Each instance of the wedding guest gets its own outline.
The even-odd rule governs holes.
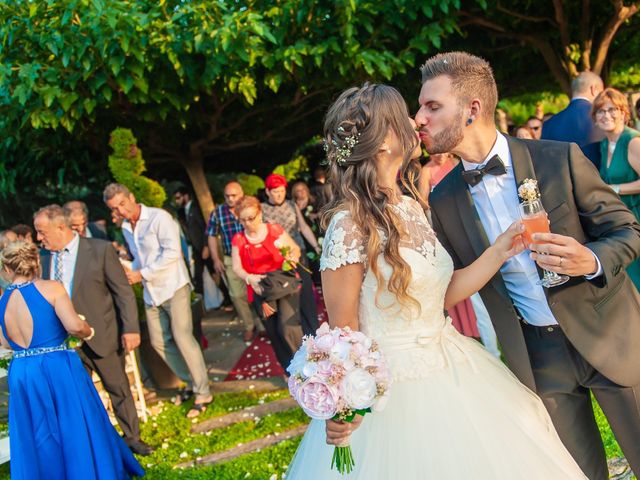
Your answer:
[[[428,202],[429,194],[444,177],[459,164],[460,160],[455,155],[448,153],[433,154],[428,157],[428,161],[421,169],[418,186],[418,189],[423,198]]]
[[[640,218],[640,132],[626,126],[630,118],[630,112],[626,96],[622,93],[612,88],[607,88],[599,94],[593,102],[592,117],[595,125],[605,134],[605,138],[600,142],[600,149],[601,157],[600,174],[603,180],[618,194],[620,198],[639,220]],[[640,290],[640,260],[635,260],[626,270],[636,287]]]
[[[326,176],[326,170],[322,166],[318,166],[313,170],[314,183],[311,187],[311,191],[312,195],[315,199],[317,209],[320,210],[331,200],[331,188],[329,183],[327,183]]]
[[[97,333],[96,337],[84,342],[78,353],[87,371],[97,373],[112,403],[115,415],[123,432],[125,441],[134,453],[148,455],[154,450],[141,440],[138,415],[125,368],[125,355],[140,345],[140,329],[136,301],[115,251],[107,241],[82,237],[69,227],[70,218],[66,216],[64,209],[57,205],[49,205],[38,210],[33,216],[38,239],[43,247],[41,254],[42,276],[45,280],[51,279],[61,282],[72,301],[75,310],[85,316],[89,324]]]
[[[88,238],[95,238],[105,240],[109,240],[106,229],[96,222],[89,222],[89,210],[86,204],[81,201],[76,200],[67,202],[62,206],[65,211],[65,216],[69,219],[71,229],[76,231],[80,236]]]
[[[305,222],[316,236],[319,244],[321,235],[319,220],[319,215],[315,197],[311,193],[310,189],[306,182],[299,180],[292,184],[291,189],[291,194],[294,201],[301,212]],[[319,269],[319,255],[316,258],[308,259],[308,264],[311,271],[311,275],[315,285],[320,285],[321,279]],[[313,248],[306,238],[303,237],[306,251],[312,251]]]
[[[535,116],[530,116],[527,120],[525,124],[530,130],[533,136],[533,139],[538,140],[541,138],[542,130],[542,120]]]
[[[13,231],[9,230],[4,230],[0,232],[0,254],[4,248],[5,248],[11,243],[17,241],[17,235]],[[4,277],[0,270],[0,295],[9,284],[9,283]]]
[[[17,240],[28,242],[33,242],[34,234],[33,229],[29,225],[23,224],[18,224],[11,227],[10,230],[14,232],[17,236]]]
[[[303,237],[306,239],[316,253],[320,254],[320,247],[314,233],[305,221],[299,208],[293,201],[286,199],[287,182],[284,176],[271,173],[265,180],[265,191],[268,200],[262,204],[262,211],[265,222],[280,225],[298,245],[301,251],[301,265],[307,265],[306,249]],[[300,302],[302,326],[304,334],[314,334],[318,327],[317,307],[313,290],[313,282],[309,273],[300,267],[299,272],[302,282]]]
[[[192,387],[180,394],[181,399],[185,400],[195,393],[195,403],[186,415],[191,418],[200,415],[213,400],[210,389],[208,376],[203,354],[193,334],[193,325],[191,305],[191,287],[187,270],[181,251],[179,225],[165,210],[137,203],[135,197],[124,185],[113,183],[105,188],[103,195],[106,205],[123,218],[122,230],[133,257],[132,269],[125,272],[130,284],[143,282],[145,310],[151,345],[177,376]]]
[[[525,125],[523,125],[515,128],[514,135],[516,138],[525,139],[534,139],[534,135],[530,128]]]
[[[64,340],[71,334],[90,343],[96,332],[75,310],[64,286],[59,282],[38,279],[39,257],[37,246],[20,241],[12,244],[0,253],[0,264],[12,283],[0,300],[1,343],[14,351],[8,376],[10,394],[9,407],[9,418],[11,461],[11,478],[15,480],[56,479],[122,479],[145,475],[144,471],[113,427],[90,377],[84,370],[76,351],[67,347]]]
[[[192,248],[194,264],[194,289],[197,293],[204,294],[203,279],[203,275],[206,267],[208,272],[213,273],[214,271],[206,238],[206,224],[201,210],[197,200],[194,201],[191,190],[183,186],[177,188],[174,193],[174,200],[177,207],[182,210],[184,214],[182,223],[185,236]]]
[[[252,196],[246,196],[236,204],[235,210],[239,220],[244,225],[244,231],[236,234],[232,240],[232,260],[234,273],[245,282],[248,299],[263,318],[263,323],[279,362],[285,370],[288,366],[294,354],[301,345],[302,333],[299,310],[299,292],[289,294],[277,300],[276,309],[262,298],[263,288],[260,282],[265,278],[265,274],[282,269],[285,258],[280,251],[280,247],[288,247],[289,251],[288,260],[299,261],[301,248],[280,225],[272,223],[268,224],[263,221],[261,204],[257,198]]]
[[[543,123],[542,139],[577,143],[582,148],[591,143],[602,141],[603,134],[591,120],[592,104],[594,100],[604,89],[603,80],[596,74],[585,70],[573,79],[571,85],[571,100],[568,106]]]
[[[236,180],[225,184],[224,191],[225,202],[217,206],[211,214],[207,228],[209,250],[213,259],[215,271],[221,275],[227,286],[231,300],[238,316],[244,327],[243,340],[248,343],[253,339],[259,320],[252,310],[247,299],[245,282],[237,276],[233,270],[231,253],[232,249],[232,239],[236,233],[242,232],[244,228],[238,218],[235,208],[237,204],[245,196],[241,185]],[[221,242],[221,250],[219,245],[219,239]],[[222,249],[222,258],[219,257]]]

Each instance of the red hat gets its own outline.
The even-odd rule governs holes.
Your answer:
[[[287,186],[287,182],[285,177],[279,174],[272,173],[266,177],[265,182],[265,187],[270,190],[283,186],[285,187]]]

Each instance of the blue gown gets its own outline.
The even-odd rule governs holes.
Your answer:
[[[128,479],[135,475],[143,477],[144,471],[110,422],[101,400],[77,353],[63,347],[68,335],[51,304],[46,300],[33,283],[10,287],[0,299],[0,328],[15,353],[8,370],[9,399],[9,426],[11,457],[11,480],[61,479],[76,480],[106,479],[111,480]],[[12,342],[7,335],[4,316],[9,298],[16,289],[20,291],[33,319],[33,335],[28,350]]]

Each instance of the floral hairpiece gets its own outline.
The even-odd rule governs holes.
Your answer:
[[[335,140],[331,140],[331,144],[335,147],[336,151],[335,158],[337,164],[341,166],[344,165],[352,154],[354,148],[359,142],[360,133],[358,132],[348,136],[344,138],[342,147]],[[328,152],[329,148],[328,142],[325,139],[324,144],[324,148],[325,152]],[[338,127],[338,132],[345,132],[344,127]]]
[[[538,188],[537,180],[526,178],[521,184],[518,189],[518,194],[523,202],[532,202],[540,198],[540,192]]]

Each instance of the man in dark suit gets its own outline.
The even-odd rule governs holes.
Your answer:
[[[546,121],[542,127],[542,139],[576,143],[580,146],[587,157],[595,164],[599,166],[600,155],[599,148],[594,148],[590,145],[603,139],[605,135],[595,125],[591,117],[591,107],[595,97],[605,88],[601,79],[596,73],[586,71],[581,73],[572,80],[572,97],[568,106]]]
[[[433,56],[422,68],[423,81],[416,118],[420,137],[429,153],[453,152],[463,160],[436,188],[430,196],[431,213],[438,238],[451,255],[457,269],[473,263],[503,230],[519,218],[518,186],[526,179],[536,180],[553,234],[536,234],[529,250],[510,259],[480,293],[491,317],[508,366],[523,383],[540,394],[565,445],[590,479],[608,479],[606,456],[592,410],[590,392],[594,394],[607,417],[631,467],[640,474],[640,297],[624,270],[640,254],[640,226],[575,145],[561,142],[518,140],[497,133],[493,120],[498,93],[490,66],[484,60],[460,51]],[[539,285],[540,268],[571,276],[566,284],[546,289]]]
[[[92,340],[83,343],[78,352],[88,372],[96,371],[110,397],[117,418],[126,442],[134,453],[148,455],[153,451],[150,446],[141,441],[137,413],[127,376],[124,369],[124,355],[141,344],[137,307],[135,297],[112,245],[106,241],[81,237],[69,227],[69,219],[65,217],[63,208],[57,205],[48,205],[34,214],[34,221],[37,237],[44,249],[41,256],[42,278],[59,280],[65,287],[77,312],[83,315],[96,333]]]
[[[201,210],[197,201],[193,199],[191,191],[185,187],[178,187],[174,193],[174,199],[176,206],[182,210],[185,214],[179,216],[180,222],[187,238],[192,247],[194,263],[194,276],[193,280],[196,293],[203,294],[203,276],[205,265],[211,275],[214,271],[207,243],[206,228],[206,223]]]

